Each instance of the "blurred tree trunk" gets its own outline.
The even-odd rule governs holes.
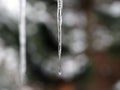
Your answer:
[[[93,33],[94,32],[95,24],[96,23],[93,9],[94,9],[94,0],[81,0],[81,5],[80,5],[82,10],[85,12],[87,20],[86,26],[85,31],[86,29],[87,39],[87,45],[88,45],[86,53],[90,54],[93,50],[92,46],[93,40],[92,32]]]

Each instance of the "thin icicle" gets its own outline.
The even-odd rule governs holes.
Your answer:
[[[20,47],[20,79],[21,83],[23,83],[25,79],[26,65],[26,0],[20,0],[20,14],[19,27],[19,33]]]
[[[63,4],[63,0],[57,0],[57,6],[58,4],[57,9],[57,18],[58,32],[58,50],[59,64],[59,70],[58,74],[61,75],[62,74],[61,69],[61,60],[62,46],[62,14]]]

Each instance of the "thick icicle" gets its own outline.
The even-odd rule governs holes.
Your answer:
[[[26,0],[20,0],[20,14],[19,27],[19,33],[20,47],[20,79],[21,83],[24,83],[25,78],[26,66]]]
[[[61,69],[61,60],[62,46],[62,14],[63,4],[63,0],[57,0],[57,6],[58,4],[57,9],[57,19],[58,33],[58,50],[59,64],[59,70],[58,74],[61,75],[62,74]]]

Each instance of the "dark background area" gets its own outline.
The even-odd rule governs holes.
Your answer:
[[[27,23],[26,28],[27,36],[27,48],[26,46],[27,51],[26,56],[27,54],[27,63],[26,68],[27,66],[26,77],[27,81],[23,87],[23,90],[120,90],[120,55],[120,24],[120,0],[63,0],[64,5],[63,10],[62,42],[62,58],[61,62],[62,66],[62,74],[60,77],[58,74],[58,43],[57,16],[57,0],[27,0],[27,5],[26,12],[27,14],[26,19]],[[19,32],[18,28],[19,22],[18,24],[19,12],[19,0],[13,0],[13,2],[10,0],[0,0],[0,90],[17,90],[19,83],[18,79],[19,77],[19,66],[20,62],[19,57]]]

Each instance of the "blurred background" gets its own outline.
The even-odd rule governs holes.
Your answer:
[[[26,69],[27,67],[26,76],[26,81],[21,90],[120,90],[120,29],[120,0],[63,0],[64,5],[62,14],[63,14],[62,39],[62,51],[61,68],[62,74],[60,77],[58,74],[58,44],[57,15],[57,0],[27,0],[27,4],[26,11],[27,14],[26,19],[27,23],[26,27],[27,37],[26,35],[27,40],[27,44],[26,49],[27,60]],[[0,90],[18,90],[19,84],[19,68],[26,68],[24,67],[20,67],[19,49],[19,30],[18,30],[20,10],[20,0],[0,0]]]

